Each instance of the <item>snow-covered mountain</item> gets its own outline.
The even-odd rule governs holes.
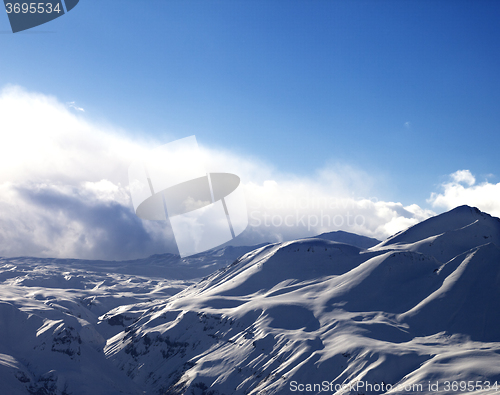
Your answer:
[[[376,239],[347,232],[343,231],[334,231],[332,232],[324,233],[314,237],[317,238],[349,244],[355,246],[365,249],[372,247],[380,243],[380,241]]]
[[[192,261],[163,256],[135,262],[103,262],[44,260],[29,258],[1,259],[0,264],[1,295],[0,314],[0,379],[7,394],[258,394],[321,393],[354,394],[463,393],[491,394],[500,392],[500,350],[500,220],[465,205],[429,219],[368,249],[327,239],[332,236],[265,245],[254,248],[222,249],[195,256]],[[190,266],[195,274],[212,267],[218,270],[197,282],[187,274]],[[167,268],[176,275],[168,279]]]

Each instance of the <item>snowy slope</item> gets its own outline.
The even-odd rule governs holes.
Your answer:
[[[489,243],[493,243],[500,248],[500,220],[469,206],[460,206],[448,212],[429,219],[391,237],[376,246],[371,250],[397,249],[416,251],[431,255],[444,262],[470,249]]]
[[[120,262],[29,258],[0,258],[0,380],[4,394],[139,394],[143,391],[125,374],[107,360],[103,351],[107,339],[124,329],[120,320],[100,325],[99,317],[115,307],[132,305],[129,309],[138,317],[148,309],[142,305],[157,300],[162,301],[196,282],[199,278],[231,263],[239,256],[255,247],[225,247],[184,259],[172,254],[157,255],[146,259]]]
[[[470,208],[463,207],[423,223],[367,251],[345,244],[316,239],[303,240],[266,246],[247,254],[230,267],[179,293],[164,303],[155,304],[135,323],[106,343],[105,354],[119,367],[129,372],[136,383],[143,385],[152,393],[185,393],[254,394],[291,393],[298,383],[321,383],[326,380],[334,385],[347,385],[348,389],[337,393],[379,393],[387,391],[358,388],[359,383],[427,386],[414,390],[420,393],[436,393],[428,385],[429,380],[437,380],[442,393],[461,393],[453,388],[446,392],[446,380],[500,381],[500,327],[497,313],[500,309],[500,283],[499,250],[493,243],[484,244],[486,233],[492,241],[498,240],[497,220]],[[438,236],[449,243],[434,244],[440,248],[424,248],[430,237]],[[458,254],[453,259],[444,261],[450,254]],[[304,393],[321,393],[318,389]],[[462,238],[453,236],[459,230]],[[437,258],[428,253],[435,251]]]
[[[164,256],[133,262],[96,262],[23,259],[1,260],[0,347],[0,378],[11,394],[208,394],[348,394],[464,393],[460,386],[474,382],[471,392],[488,395],[500,392],[493,384],[500,379],[500,220],[465,206],[427,220],[369,249],[318,237],[251,248],[215,250],[183,262]],[[189,266],[196,275],[211,267],[220,269],[198,281],[189,278]],[[161,270],[168,268],[175,278],[166,279]]]

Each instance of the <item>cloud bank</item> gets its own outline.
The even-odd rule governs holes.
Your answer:
[[[71,113],[67,106],[52,97],[26,91],[18,87],[7,87],[0,92],[0,134],[2,138],[0,151],[0,256],[19,256],[62,257],[100,259],[124,259],[140,257],[160,251],[175,250],[175,243],[164,224],[141,222],[130,209],[130,198],[126,189],[127,177],[126,170],[131,157],[147,150],[151,143],[135,141],[122,137],[123,132],[95,125]]]
[[[0,131],[3,141],[0,147],[0,164],[3,170],[0,174],[0,256],[28,256],[97,259],[132,259],[157,253],[178,252],[169,222],[143,221],[134,214],[128,188],[128,166],[136,158],[147,154],[148,150],[168,142],[134,138],[126,131],[90,122],[87,113],[74,111],[53,97],[27,91],[19,87],[6,87],[0,93]],[[432,216],[434,212],[415,205],[405,206],[400,203],[382,201],[372,196],[375,179],[364,171],[345,164],[331,164],[306,177],[286,173],[255,157],[238,155],[223,149],[200,145],[206,169],[212,172],[230,172],[240,176],[247,201],[250,227],[232,243],[243,245],[294,239],[339,229],[382,239]],[[467,170],[453,174],[451,183],[444,185],[444,194],[433,194],[430,201],[433,207],[449,208],[469,194],[479,197],[475,189],[494,188],[488,194],[498,191],[499,185],[476,185],[474,177]]]
[[[483,211],[495,216],[500,217],[500,183],[492,183],[485,181],[481,183],[477,183],[476,177],[468,170],[459,170],[449,176],[449,181],[441,185],[442,193],[432,193],[428,201],[435,208],[448,210],[457,206],[465,204],[476,207]]]

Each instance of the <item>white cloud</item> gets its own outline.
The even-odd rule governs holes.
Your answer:
[[[453,173],[450,176],[454,184],[459,184],[463,183],[469,185],[467,186],[471,186],[475,184],[476,180],[469,170],[460,170]]]
[[[443,191],[440,193],[432,193],[428,201],[433,207],[448,210],[464,204],[476,207],[492,215],[500,216],[500,201],[498,197],[500,196],[500,183],[495,184],[486,181],[478,184],[475,178],[469,170],[460,170],[450,175],[450,181],[442,184],[441,187]]]
[[[83,183],[75,187],[65,184],[28,183],[14,185],[5,183],[0,186],[1,201],[0,206],[0,255],[5,256],[17,256],[64,257],[98,259],[132,259],[146,256],[166,249],[175,250],[171,232],[164,225],[156,223],[143,223],[128,206],[109,199],[109,190],[103,197],[100,190],[89,184]],[[118,196],[118,201],[121,197],[121,192],[116,191]]]
[[[382,239],[434,215],[432,211],[423,209],[416,205],[404,206],[400,203],[382,201],[372,194],[379,180],[366,172],[351,165],[339,163],[331,163],[307,177],[281,172],[269,165],[253,158],[244,158],[223,150],[211,150],[204,148],[202,152],[208,171],[232,171],[242,179],[248,207],[250,228],[238,239],[239,244],[258,243],[264,241],[280,241],[312,236],[334,230],[342,230]]]
[[[29,92],[17,87],[9,87],[0,92],[0,164],[2,168],[0,175],[0,183],[5,181],[18,182],[37,180],[57,180],[72,183],[76,181],[90,181],[95,182],[105,179],[125,185],[127,181],[126,176],[122,169],[127,167],[131,157],[146,151],[148,143],[143,142],[139,143],[123,137],[125,133],[119,130],[114,130],[93,124],[71,113],[68,108],[52,97]]]
[[[71,113],[67,107],[55,98],[11,86],[0,91],[0,167],[0,256],[24,255],[85,258],[134,258],[158,252],[175,251],[175,242],[160,235],[169,230],[157,224],[142,222],[132,213],[128,191],[127,168],[133,157],[142,154],[154,146],[153,142],[132,140],[122,131],[96,125]]]
[[[141,220],[134,214],[128,191],[128,166],[136,157],[146,155],[149,149],[169,141],[134,140],[124,131],[92,123],[81,114],[75,114],[55,98],[10,86],[0,91],[0,167],[0,256],[24,255],[102,259],[124,259],[177,250],[168,223]],[[329,164],[306,178],[280,171],[256,157],[244,157],[219,148],[199,147],[208,172],[231,172],[241,177],[248,205],[251,225],[235,242],[245,244],[294,239],[339,229],[382,239],[435,214],[416,205],[404,206],[400,203],[382,201],[373,196],[373,189],[379,180],[364,171],[349,165],[338,163]],[[472,179],[463,174],[458,176],[463,183]]]
[[[84,112],[86,111],[82,108],[77,106],[74,101],[67,103],[68,107],[72,108],[77,111]]]
[[[338,185],[329,183],[321,175],[314,179],[296,178],[292,179],[282,178],[278,180],[267,180],[260,184],[248,182],[245,186],[245,190],[249,209],[250,223],[259,234],[266,234],[268,240],[277,241],[310,236],[334,230],[341,230],[361,234],[380,239],[384,239],[392,234],[415,224],[435,214],[414,205],[406,207],[399,203],[380,201],[374,197],[357,197],[344,193],[342,179]]]

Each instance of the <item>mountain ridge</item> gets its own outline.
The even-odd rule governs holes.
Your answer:
[[[438,356],[449,354],[459,338],[463,348],[500,362],[499,345],[474,347],[470,341],[489,342],[500,339],[500,330],[496,319],[484,324],[476,319],[473,325],[467,325],[467,315],[480,310],[482,299],[470,304],[463,319],[457,321],[457,312],[451,308],[455,296],[442,291],[452,280],[466,260],[475,264],[474,256],[485,255],[479,263],[491,271],[492,287],[496,287],[499,270],[487,257],[497,260],[498,248],[492,242],[484,244],[480,234],[470,234],[472,241],[453,237],[444,239],[458,255],[448,260],[440,249],[418,251],[430,238],[465,229],[468,233],[491,228],[473,226],[481,215],[485,221],[492,221],[492,217],[482,215],[472,208],[462,207],[448,215],[439,216],[436,220],[391,239],[365,251],[344,244],[311,238],[262,247],[239,258],[231,267],[223,269],[171,298],[166,304],[155,306],[154,319],[141,322],[140,328],[151,325],[151,330],[164,336],[177,327],[176,332],[185,343],[192,344],[183,334],[183,319],[163,322],[161,312],[196,312],[200,320],[189,320],[189,329],[202,324],[203,331],[214,331],[204,342],[207,346],[189,360],[197,361],[195,365],[178,372],[179,378],[166,393],[186,393],[189,389],[204,388],[223,393],[288,393],[286,381],[290,376],[302,381],[309,380],[312,371],[329,378],[327,372],[336,371],[336,384],[351,383],[357,377],[371,378],[373,382],[385,381],[402,384],[417,374],[430,375],[428,371],[422,372],[422,364],[427,361],[429,370],[436,365],[430,362]],[[465,301],[480,289],[482,279],[476,275],[461,296]],[[249,369],[243,384],[231,386],[240,380],[233,370],[235,366],[254,366],[258,371]],[[113,342],[113,353],[109,356],[120,365],[124,356],[119,344]],[[205,366],[209,360],[211,366],[227,366],[222,379]],[[437,294],[449,301],[447,307],[432,311]],[[408,248],[402,248],[403,237],[409,234],[420,234],[425,242],[404,240]],[[498,311],[500,298],[493,297],[486,307],[490,311]],[[384,361],[379,368],[369,368],[373,353]],[[340,347],[331,340],[344,336],[345,348]],[[355,346],[361,338],[370,344],[370,348]],[[311,259],[307,269],[297,271],[294,265],[304,266]],[[142,343],[140,336],[133,339],[136,347]],[[228,367],[227,359],[236,361],[232,368]],[[500,379],[500,368],[491,377]],[[250,377],[263,377],[267,379],[250,381]],[[340,261],[345,270],[336,270]],[[231,327],[242,327],[235,333]],[[332,264],[324,264],[333,256]],[[138,357],[138,364],[147,359]],[[335,364],[344,361],[341,369]],[[422,229],[428,229],[428,234],[422,234]],[[439,259],[430,254],[436,251]],[[348,356],[357,355],[351,362]],[[305,357],[291,357],[296,353]],[[250,361],[262,360],[256,365]]]
[[[472,208],[463,206],[416,225],[368,249],[318,237],[265,245],[246,251],[235,259],[236,249],[215,250],[193,258],[192,264],[219,268],[201,279],[161,278],[162,256],[144,262],[142,276],[128,263],[86,263],[53,261],[37,266],[36,259],[0,259],[1,304],[0,345],[0,377],[14,395],[40,393],[53,395],[80,394],[286,394],[294,391],[292,385],[329,382],[334,394],[407,394],[404,385],[424,385],[414,393],[434,395],[427,382],[438,382],[443,393],[462,393],[458,391],[444,391],[445,380],[500,382],[500,320],[495,312],[500,310],[500,277],[499,220]],[[98,379],[93,383],[76,374],[83,369],[94,372]],[[374,390],[373,386],[382,382],[393,386],[394,390]],[[475,391],[478,395],[497,393],[491,388]],[[17,345],[23,338],[30,339],[25,346]],[[30,324],[19,330],[28,315]],[[318,388],[304,393],[323,393]]]

